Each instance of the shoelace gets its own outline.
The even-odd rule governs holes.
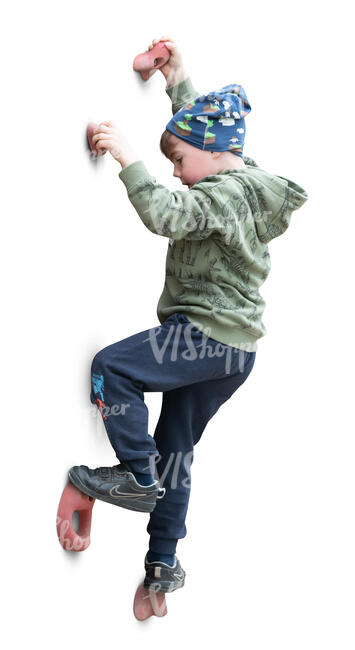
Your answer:
[[[115,478],[124,476],[127,477],[129,473],[125,467],[120,464],[112,467],[100,467],[95,470],[101,478],[110,480],[114,480]],[[158,492],[157,499],[161,499],[165,496],[166,488],[163,487],[159,487]]]
[[[113,480],[120,477],[124,476],[128,476],[128,473],[126,468],[125,468],[121,465],[115,465],[117,466],[109,467],[103,467],[97,468],[96,472],[101,478],[106,479]]]

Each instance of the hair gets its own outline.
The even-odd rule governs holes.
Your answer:
[[[172,134],[171,132],[165,129],[161,136],[160,143],[160,149],[163,154],[168,158],[169,158],[169,154],[170,148],[169,144],[170,138]]]

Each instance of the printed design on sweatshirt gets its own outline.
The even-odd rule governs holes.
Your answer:
[[[182,290],[178,292],[176,298],[179,303],[191,305],[191,291],[199,297],[198,305],[201,297],[204,303],[209,306],[211,314],[221,314],[226,311],[239,312],[240,320],[240,328],[257,334],[260,319],[265,303],[257,290],[252,290],[250,286],[250,271],[243,255],[245,248],[246,242],[237,244],[232,247],[225,246],[216,238],[212,238],[211,246],[204,251],[203,255],[205,259],[206,271],[204,275],[200,273],[196,274],[186,268],[184,272],[183,266],[188,266],[187,262],[190,258],[186,254],[186,249],[191,253],[191,242],[184,240],[178,242],[179,261],[182,265],[176,269],[171,256],[165,268],[167,278],[174,277],[178,280]],[[246,237],[251,249],[253,246],[253,232],[250,228],[250,238]],[[231,287],[226,286],[226,275],[231,281]],[[219,287],[219,283],[223,283],[223,289]],[[236,297],[236,290],[241,295]],[[250,257],[252,260],[254,254],[250,253]],[[214,253],[219,250],[219,255]]]
[[[229,245],[232,243],[239,243],[241,236],[244,240],[245,235],[241,230],[248,218],[250,219],[250,214],[247,202],[245,200],[239,193],[236,193],[231,195],[229,199],[225,201],[221,207],[221,214],[223,226],[223,231],[222,236],[226,244]],[[218,205],[220,199],[216,194],[215,200]]]
[[[246,178],[244,178],[244,187],[247,203],[249,206],[248,210],[254,222],[257,222],[258,238],[261,243],[266,244],[272,239],[282,234],[286,229],[288,225],[288,217],[294,208],[289,201],[288,192],[288,188],[286,188],[286,196],[280,209],[277,213],[271,214],[265,199],[264,188],[258,185],[254,185]],[[275,223],[277,220],[278,224]]]
[[[272,239],[277,237],[283,233],[283,230],[279,228],[280,227],[271,223],[266,223],[265,226],[265,231],[264,233],[260,233],[259,238],[261,242],[267,243]]]
[[[231,301],[227,296],[228,288],[224,286],[223,291],[218,285],[219,277],[217,273],[223,271],[220,267],[215,265],[219,262],[218,257],[213,257],[208,262],[208,270],[206,275],[202,279],[201,272],[196,275],[189,271],[187,273],[187,277],[182,277],[181,268],[179,269],[178,278],[183,290],[178,294],[177,299],[184,305],[185,297],[191,295],[191,291],[196,292],[198,296],[202,296],[206,302],[214,312],[221,313],[226,310],[236,311],[246,308],[247,303],[243,298],[236,300],[235,295],[231,295]],[[191,304],[189,299],[187,304]],[[231,294],[234,292],[231,289]]]
[[[224,246],[219,242],[215,240],[215,244],[220,251],[220,262],[225,270],[227,271],[227,275],[239,285],[243,293],[246,289],[248,287],[248,294],[250,290],[249,287],[250,277],[249,268],[245,261],[243,254],[243,245],[239,244],[230,249]]]
[[[213,202],[213,198],[207,195],[202,198],[198,197],[195,198],[196,208],[186,209],[183,205],[177,206],[174,192],[171,192],[168,201],[165,214],[160,214],[154,205],[154,190],[157,184],[152,181],[145,179],[135,184],[135,192],[139,201],[145,200],[149,206],[146,211],[145,221],[148,222],[147,227],[151,227],[153,231],[160,235],[168,237],[171,244],[171,249],[176,248],[172,245],[178,241],[170,236],[185,227],[187,236],[191,233],[199,233],[195,241],[202,243],[202,240],[207,239],[214,231],[214,220],[210,218],[209,213],[211,206]],[[190,263],[195,264],[192,260]]]
[[[255,228],[250,228],[246,233],[246,240],[248,241],[250,248],[254,254],[258,246],[258,239],[256,233]]]
[[[134,186],[134,189],[138,199],[148,201],[148,205],[152,205],[153,201],[153,197],[154,191],[156,187],[156,183],[149,179],[145,178],[140,181],[137,181]]]
[[[102,374],[100,375],[93,373],[91,377],[94,394],[100,396],[95,398],[95,402],[99,409],[104,420],[108,419],[103,410],[107,408],[104,402],[104,378]]]
[[[265,250],[262,255],[262,259],[265,265],[265,269],[262,274],[261,277],[261,281],[264,282],[268,276],[271,266],[270,256],[267,245]]]
[[[152,181],[146,178],[137,182],[134,186],[135,192],[139,201],[144,200],[148,202],[149,207],[147,211],[149,218],[147,216],[146,218],[149,223],[150,227],[157,225],[153,221],[151,217],[151,213],[153,205],[153,199],[154,189],[157,185]]]
[[[218,294],[216,291],[216,284],[196,279],[182,279],[181,283],[188,291],[182,290],[177,296],[178,301],[184,304],[184,296],[191,294],[191,291],[195,291],[199,296],[201,295],[204,297],[205,301],[215,312],[220,313],[224,310],[236,310],[236,304],[226,300],[222,292]]]
[[[251,205],[258,211],[266,207],[262,187],[253,185],[245,179],[247,201],[239,192],[235,192],[221,206],[220,214],[223,222],[224,232],[221,238],[212,228],[213,218],[205,217],[209,227],[204,230],[203,234],[209,230],[211,245],[202,238],[195,240],[181,239],[175,242],[175,246],[169,250],[166,267],[167,291],[169,291],[169,278],[176,278],[180,286],[180,290],[174,286],[175,298],[179,304],[193,306],[193,294],[196,293],[196,304],[205,304],[212,318],[230,311],[238,314],[238,325],[241,329],[260,336],[261,331],[266,333],[261,318],[265,304],[257,289],[253,289],[253,273],[251,269],[255,262],[255,253],[260,246],[265,250],[265,243],[261,244],[257,234],[255,221],[251,211]],[[262,274],[263,281],[267,276],[270,268],[268,251],[263,250],[257,258],[266,265],[258,269]],[[205,269],[205,274],[192,272],[199,261]],[[177,209],[172,202],[170,206],[171,224],[174,220],[174,213]],[[189,222],[187,212],[179,209],[178,214],[185,217],[184,225]],[[215,202],[220,201],[220,193],[216,190]],[[203,257],[203,261],[197,257],[201,250]],[[230,281],[230,288],[226,282],[227,277]],[[199,214],[200,222],[203,217]]]
[[[279,221],[280,227],[278,227],[274,224],[270,224],[272,227],[271,232],[274,237],[281,235],[287,228],[289,224],[289,220],[292,213],[295,209],[295,203],[299,203],[300,197],[295,195],[295,193],[290,187],[286,186],[285,191],[284,199],[279,212],[275,216],[275,220],[277,219]]]
[[[177,242],[175,253],[178,253],[178,260],[173,252],[171,250],[169,261],[174,262],[178,261],[178,263],[182,266],[195,266],[198,256],[203,244],[202,240],[192,241],[194,240],[181,240]],[[212,282],[211,272],[215,273],[223,271],[221,270],[223,269],[215,265],[219,262],[217,257],[208,260],[210,253],[210,247],[202,254],[206,258],[206,262],[209,270],[209,274]],[[179,277],[180,281],[182,278],[182,268],[180,267],[178,276],[174,266],[169,265],[167,260],[166,269],[166,274],[169,276],[174,276]],[[188,272],[186,277],[193,277],[192,273]]]
[[[263,222],[267,216],[268,218],[269,212],[267,211],[268,205],[265,199],[264,190],[262,186],[252,184],[245,176],[243,179],[243,188],[246,196],[245,200],[249,214],[252,215],[253,220],[258,219],[262,219],[264,215]]]
[[[183,270],[181,266],[176,268],[171,257],[167,260],[165,290],[169,292],[169,278],[175,278],[174,283],[175,299],[178,305],[194,306],[192,295],[196,294],[196,304],[204,304],[208,306],[211,319],[228,311],[238,314],[238,327],[253,334],[260,336],[261,331],[265,333],[264,327],[260,320],[265,303],[257,290],[252,290],[247,283],[250,278],[248,267],[241,255],[239,257],[237,252],[242,250],[242,245],[237,246],[230,250],[225,248],[218,240],[212,239],[211,246],[204,253],[207,268],[204,274],[191,272],[187,269]],[[226,275],[231,281],[231,287],[226,286]],[[215,255],[216,247],[220,250],[220,255]],[[177,280],[180,286],[180,291],[175,284]],[[179,245],[183,243],[179,241]]]
[[[191,291],[195,291],[198,296],[203,296],[205,304],[209,306],[211,319],[215,318],[215,314],[222,314],[226,311],[235,312],[239,312],[240,320],[238,327],[243,330],[259,335],[261,329],[265,334],[266,332],[262,323],[260,323],[260,319],[265,303],[259,294],[258,299],[259,305],[253,304],[242,298],[235,299],[235,295],[231,296],[234,302],[228,300],[226,296],[226,290],[222,293],[216,293],[216,287],[215,283],[209,283],[205,281],[194,279],[189,280],[185,279],[180,282],[187,289],[177,293],[176,299],[179,304],[191,305]],[[256,322],[256,328],[252,325]],[[187,302],[184,301],[187,296]]]
[[[176,230],[186,229],[186,234],[188,238],[191,233],[199,233],[195,241],[200,241],[209,237],[213,231],[213,220],[210,219],[209,212],[213,199],[207,196],[202,199],[196,198],[196,208],[187,209],[183,205],[175,206],[176,198],[173,192],[170,195],[166,208],[166,214],[155,218],[155,227],[161,235],[169,237],[175,230],[175,221],[178,226]],[[189,242],[193,240],[188,239],[184,241]]]
[[[147,212],[146,220],[153,231],[160,235],[168,237],[170,242],[174,243],[174,240],[169,236],[173,234],[169,219],[167,220],[165,216],[159,215],[157,210],[154,207],[154,190],[156,187],[156,183],[147,179],[143,179],[142,181],[138,181],[135,185],[135,190],[137,194],[137,198],[148,202],[149,207],[146,212]],[[171,194],[167,208],[167,212],[175,207],[171,205],[173,199]],[[179,214],[186,214],[183,210],[174,208],[178,211]]]
[[[248,166],[257,167],[258,169],[258,166],[254,160],[254,159],[251,158],[247,156],[243,155],[243,159],[245,164]]]
[[[258,337],[262,336],[266,334],[266,329],[261,319],[263,311],[262,309],[257,310],[256,306],[254,306],[252,314],[247,316],[248,320],[245,324],[241,323],[241,324],[237,326],[241,329],[258,336]],[[245,316],[245,314],[242,315]]]
[[[249,267],[244,260],[242,252],[242,246],[228,250],[220,246],[219,242],[215,242],[218,247],[220,247],[221,253],[220,261],[235,287],[244,295],[248,295],[248,305],[252,301],[257,305],[264,304],[264,301],[257,290],[252,290],[250,285],[251,281]],[[265,269],[264,273],[266,278],[270,269],[269,260],[270,257],[268,251],[265,257],[262,256],[265,261]],[[250,312],[250,317],[255,313],[253,308]],[[241,255],[237,254],[241,251]]]
[[[199,253],[203,244],[203,240],[189,240],[183,239],[176,242],[175,247],[170,252],[170,258],[173,262],[178,261],[182,265],[195,266]]]

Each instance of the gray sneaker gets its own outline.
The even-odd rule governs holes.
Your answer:
[[[162,499],[165,493],[165,488],[161,488],[158,480],[147,486],[139,484],[134,475],[124,463],[111,467],[100,467],[95,469],[91,469],[85,465],[75,466],[70,468],[68,474],[70,482],[83,493],[100,500],[128,509],[141,512],[152,512],[156,505],[156,499]]]
[[[161,561],[147,562],[147,553],[144,561],[146,576],[143,583],[145,588],[155,591],[171,592],[184,586],[185,578],[186,573],[181,566],[179,561],[176,555],[174,555],[175,561],[174,566],[171,566]]]

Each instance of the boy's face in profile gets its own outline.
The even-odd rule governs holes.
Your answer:
[[[169,157],[174,165],[174,169],[173,176],[180,178],[182,183],[190,188],[195,183],[206,176],[216,173],[214,156],[213,158],[210,151],[204,151],[193,146],[172,134],[169,140]]]

